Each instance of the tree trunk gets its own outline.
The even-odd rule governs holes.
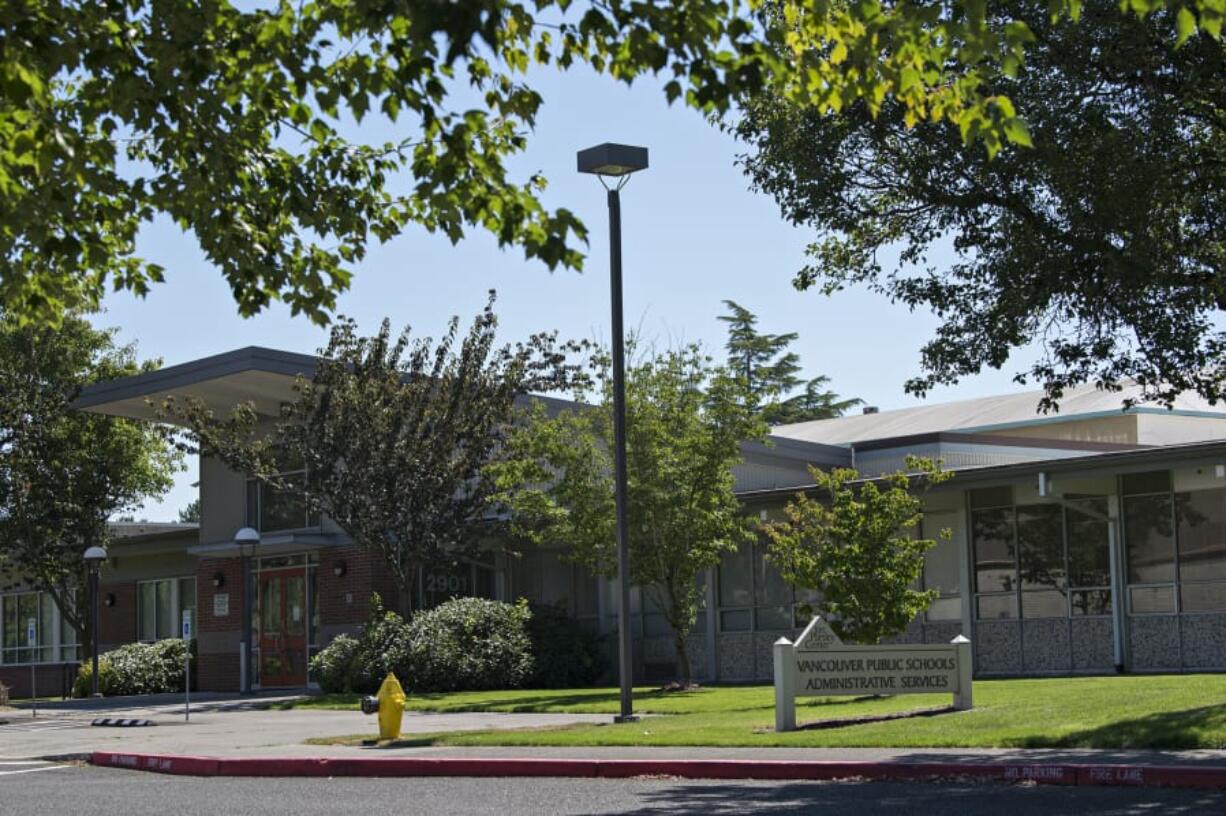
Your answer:
[[[688,633],[682,632],[675,632],[675,644],[677,663],[677,680],[684,687],[690,685],[692,678],[692,674],[688,650],[687,637]]]

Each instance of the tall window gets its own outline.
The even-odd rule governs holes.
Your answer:
[[[976,616],[979,620],[1102,615],[1110,614],[1109,543],[1106,496],[1070,496],[1063,502],[1013,506],[1010,487],[970,491],[971,531],[975,564]]]
[[[930,621],[961,620],[960,570],[961,546],[957,537],[943,538],[940,533],[945,529],[953,529],[956,522],[956,513],[952,511],[930,511],[925,513],[921,525],[921,535],[936,542],[935,546],[924,555],[923,589],[936,590],[939,594],[926,611],[926,619]]]
[[[1169,471],[1126,475],[1123,480],[1130,608],[1133,614],[1168,614],[1176,612],[1202,612],[1226,610],[1226,489],[1174,492]]]
[[[812,590],[796,589],[786,582],[766,556],[768,547],[765,540],[742,544],[735,553],[726,553],[718,569],[719,630],[725,632],[750,631],[789,631],[807,624],[812,616],[816,595]]]
[[[27,592],[0,596],[0,664],[24,664],[76,660],[79,655],[76,632],[62,617],[49,594],[36,592]],[[33,624],[33,641],[29,637],[31,620]]]
[[[309,509],[304,492],[307,473],[304,463],[281,454],[278,458],[278,477],[284,486],[274,487],[255,479],[249,479],[247,483],[247,524],[263,532],[273,532],[311,528],[320,526],[320,516]]]
[[[191,610],[194,632],[196,599],[196,584],[194,576],[142,582],[138,584],[138,632],[140,641],[150,642],[179,636],[183,610]]]

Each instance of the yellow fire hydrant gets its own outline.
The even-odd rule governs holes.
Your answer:
[[[402,718],[406,702],[406,695],[400,683],[393,673],[389,672],[383,681],[376,696],[363,698],[361,707],[364,714],[377,713],[381,740],[394,740],[400,737]]]

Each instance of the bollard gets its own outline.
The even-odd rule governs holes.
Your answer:
[[[775,701],[776,722],[775,727],[776,732],[796,730],[795,701],[795,673],[789,662],[793,659],[793,644],[785,637],[781,637],[773,644]]]
[[[950,641],[957,648],[958,674],[958,690],[954,697],[953,705],[956,710],[970,710],[973,706],[973,697],[972,693],[973,675],[972,648],[970,639],[960,634]]]

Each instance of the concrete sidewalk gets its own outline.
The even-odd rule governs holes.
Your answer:
[[[302,744],[309,738],[374,733],[377,729],[376,719],[354,711],[273,710],[267,707],[283,698],[237,698],[231,696],[193,704],[190,722],[184,722],[182,697],[173,705],[157,700],[129,700],[128,706],[64,706],[53,711],[40,709],[37,719],[28,710],[0,713],[0,759],[83,756],[99,750],[140,753],[242,756],[314,756],[325,750],[354,751],[339,746],[327,748]],[[406,712],[403,722],[403,734],[466,730],[555,727],[575,723],[609,722],[609,715],[567,714],[507,714],[482,712],[453,714]],[[95,717],[148,718],[157,724],[151,727],[113,728],[90,726]]]

